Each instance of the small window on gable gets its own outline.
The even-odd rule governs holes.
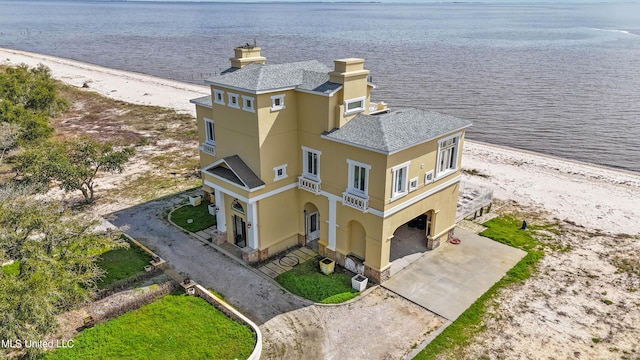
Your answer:
[[[224,92],[220,90],[214,90],[214,103],[218,104],[225,105],[224,98]]]
[[[409,182],[409,191],[413,191],[417,189],[418,185],[418,178],[416,177],[414,178],[412,178]]]
[[[228,93],[228,106],[239,109],[239,98],[238,94],[232,93]]]
[[[348,115],[364,111],[365,97],[361,97],[359,98],[351,99],[345,101],[345,115]]]
[[[244,111],[255,112],[254,105],[254,98],[252,97],[242,95],[243,102],[243,106],[242,108]]]
[[[425,173],[425,177],[424,181],[425,185],[430,183],[433,182],[433,170],[430,171]]]
[[[285,95],[283,94],[279,94],[281,95],[277,95],[271,96],[272,105],[271,107],[271,111],[275,111],[285,109],[284,100]]]
[[[274,168],[275,178],[274,176],[274,181],[277,181],[283,179],[287,177],[287,171],[286,173],[287,165],[288,164],[286,164]]]

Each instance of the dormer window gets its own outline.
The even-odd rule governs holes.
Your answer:
[[[272,105],[271,106],[271,111],[275,111],[285,109],[284,100],[285,95],[283,94],[279,94],[281,95],[277,95],[271,96]]]
[[[231,107],[239,109],[239,95],[234,93],[228,93],[228,106]]]
[[[214,90],[214,103],[218,104],[225,105],[224,98],[224,92],[221,90]]]
[[[243,106],[242,108],[244,111],[255,112],[254,105],[254,98],[252,97],[242,95],[243,102]]]
[[[361,98],[356,98],[348,100],[345,101],[345,115],[348,115],[364,111],[365,99],[365,97],[359,97]]]

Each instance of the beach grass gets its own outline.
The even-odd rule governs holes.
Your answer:
[[[7,275],[16,276],[20,275],[20,263],[19,261],[15,261],[11,263],[3,266],[2,265],[1,270],[2,272]]]
[[[121,358],[132,359],[246,359],[252,353],[255,343],[255,334],[246,326],[234,321],[199,297],[174,294],[164,297],[150,304],[116,318],[83,331],[73,339],[74,346],[70,348],[61,348],[45,356],[46,359],[117,359]]]
[[[475,335],[483,330],[482,319],[486,314],[492,299],[496,297],[502,289],[514,284],[523,282],[535,272],[537,263],[543,258],[545,245],[539,239],[538,231],[556,233],[559,229],[557,224],[529,225],[526,231],[520,229],[522,221],[514,216],[505,215],[491,220],[483,224],[488,228],[479,234],[504,244],[524,250],[528,253],[495,284],[477,300],[451,324],[422,350],[414,359],[435,359],[439,356],[453,355],[456,350],[464,347],[472,341]]]
[[[279,284],[292,293],[316,302],[326,304],[335,304],[347,301],[359,295],[357,291],[352,289],[351,284],[351,277],[345,274],[337,272],[327,275],[320,272],[319,260],[315,258],[306,261],[279,275],[275,279]]]

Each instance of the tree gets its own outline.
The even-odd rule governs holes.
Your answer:
[[[95,179],[99,172],[122,172],[126,163],[134,153],[134,149],[130,147],[123,147],[117,150],[109,143],[99,143],[86,137],[74,140],[61,142],[50,142],[42,146],[24,151],[16,157],[16,171],[33,184],[44,184],[46,188],[52,180],[57,182],[60,187],[67,192],[74,191],[81,191],[87,204],[94,201]]]
[[[0,100],[5,100],[16,106],[21,107],[32,112],[43,113],[49,116],[53,116],[64,109],[68,106],[68,102],[58,94],[58,84],[51,76],[50,69],[40,63],[37,67],[29,69],[27,65],[23,65],[16,67],[8,67],[4,72],[0,72]]]
[[[0,264],[10,261],[19,261],[19,274],[6,274],[0,270],[0,339],[21,339],[40,340],[53,333],[57,326],[56,318],[57,314],[89,299],[96,284],[103,272],[96,264],[98,256],[106,250],[127,245],[117,242],[118,233],[94,233],[96,222],[71,213],[57,203],[37,200],[27,195],[28,191],[21,191],[5,186],[0,189]]]

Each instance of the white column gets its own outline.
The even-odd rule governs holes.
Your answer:
[[[250,228],[248,228],[248,246],[252,249],[258,249],[258,224],[257,207],[257,203],[247,202],[247,215],[248,227],[250,224]]]
[[[221,232],[226,232],[226,223],[225,208],[224,195],[218,188],[214,188],[214,193],[217,211],[216,214],[217,225],[217,229]]]
[[[328,249],[334,251],[335,251],[336,247],[336,229],[337,225],[336,220],[336,209],[337,197],[330,196],[332,197],[328,197],[329,203],[328,226]]]

